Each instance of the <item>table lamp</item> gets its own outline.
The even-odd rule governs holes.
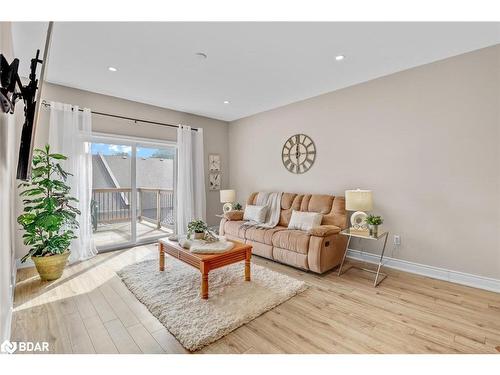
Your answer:
[[[373,209],[373,198],[371,190],[365,190],[358,189],[354,190],[345,190],[345,203],[347,211],[356,211],[351,216],[351,229],[359,230],[363,231],[368,230],[365,220],[368,215],[365,212]]]
[[[220,199],[221,203],[224,203],[223,207],[223,211],[224,213],[228,212],[232,210],[232,205],[236,200],[236,194],[235,190],[220,190]]]

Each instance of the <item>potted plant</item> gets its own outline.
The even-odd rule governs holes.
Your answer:
[[[79,210],[70,204],[79,201],[70,195],[70,187],[65,183],[69,173],[63,170],[59,162],[68,158],[62,154],[50,153],[50,148],[47,144],[44,149],[35,149],[33,159],[32,179],[28,182],[22,183],[18,186],[26,188],[19,194],[23,197],[24,213],[19,216],[17,220],[24,231],[23,240],[24,244],[30,246],[28,253],[20,260],[24,262],[31,257],[42,280],[55,280],[61,276],[70,254],[69,247],[72,239],[76,238],[74,231],[79,225],[75,215],[80,214]]]
[[[197,219],[192,221],[188,223],[188,238],[191,238],[191,236],[194,232],[194,239],[203,239],[205,232],[208,228],[207,224],[202,220],[201,219]]]
[[[384,219],[380,216],[376,216],[371,214],[366,217],[365,222],[368,223],[370,236],[378,237],[378,226],[382,224]]]
[[[236,202],[234,204],[233,202],[232,208],[233,210],[238,211],[242,210],[242,205],[240,203]]]

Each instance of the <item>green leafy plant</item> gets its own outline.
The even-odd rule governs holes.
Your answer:
[[[365,222],[369,225],[381,225],[383,222],[383,218],[380,216],[378,216],[372,215],[371,214],[367,216]]]
[[[192,221],[188,223],[188,228],[187,226],[188,232],[188,237],[190,238],[192,233],[204,233],[208,228],[207,224],[202,220],[201,219],[197,219]]]
[[[235,204],[234,202],[232,206],[233,210],[242,210],[242,205],[240,203],[236,202]]]
[[[31,256],[40,257],[55,255],[64,253],[69,247],[72,239],[76,238],[74,231],[79,225],[75,216],[81,212],[70,203],[79,201],[70,195],[70,187],[65,183],[67,178],[71,174],[63,170],[59,161],[68,159],[65,155],[50,152],[50,146],[46,145],[44,149],[34,149],[32,179],[28,182],[22,183],[18,186],[25,188],[20,194],[23,198],[24,212],[17,219],[25,233],[23,237],[24,244],[30,246],[29,252],[21,259],[22,263]]]

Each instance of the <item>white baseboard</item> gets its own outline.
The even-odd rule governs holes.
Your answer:
[[[21,263],[21,258],[17,258],[16,261],[16,268],[19,269],[26,268],[35,267],[35,265],[33,261],[29,258],[23,263]]]
[[[383,263],[385,267],[391,268],[437,279],[451,282],[500,293],[500,279],[495,279],[446,269],[425,265],[403,260],[388,257],[384,257]],[[349,258],[377,264],[381,256],[378,255],[360,251],[359,250],[349,249],[347,256]]]

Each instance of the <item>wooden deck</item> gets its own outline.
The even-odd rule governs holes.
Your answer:
[[[378,288],[372,288],[372,275],[353,269],[339,278],[335,272],[319,275],[304,272],[253,256],[253,262],[305,281],[309,287],[306,291],[273,309],[200,351],[202,353],[498,353],[500,349],[500,294],[472,288],[397,271],[388,270],[389,276]],[[124,266],[158,254],[155,244],[101,254],[90,260],[67,267],[62,280],[41,283],[34,269],[18,270],[12,331],[12,340],[49,341],[51,351],[58,353],[186,353],[184,349],[177,341],[126,288],[114,272]]]

